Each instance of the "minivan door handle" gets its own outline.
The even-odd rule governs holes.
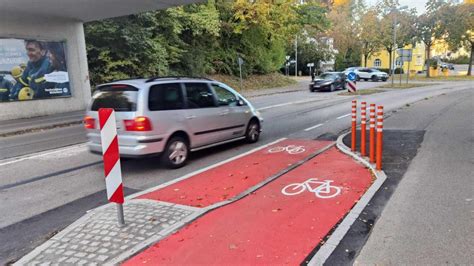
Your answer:
[[[191,115],[186,117],[185,118],[189,120],[192,119],[196,118],[196,116],[195,115]]]
[[[220,112],[219,115],[223,116],[229,114],[229,110],[224,110]]]

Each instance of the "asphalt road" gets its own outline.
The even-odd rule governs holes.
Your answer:
[[[57,149],[4,160],[0,161],[0,213],[8,215],[0,215],[0,239],[12,239],[0,242],[0,263],[15,259],[24,254],[46,239],[50,235],[81,216],[90,208],[103,204],[105,197],[103,172],[99,156],[90,154],[83,144]],[[158,164],[156,159],[136,160],[127,160],[122,163],[125,187],[128,193],[152,187],[221,161],[282,137],[301,138],[334,137],[350,126],[350,101],[355,98],[384,105],[386,111],[395,110],[408,104],[443,94],[457,93],[473,86],[467,82],[458,82],[450,84],[445,84],[406,90],[397,90],[365,96],[340,96],[336,93],[310,93],[306,89],[296,92],[255,97],[250,99],[264,116],[264,131],[259,142],[252,145],[235,143],[195,153],[186,167],[175,170],[164,169]],[[69,145],[71,141],[58,139],[55,144]],[[29,134],[18,137],[35,139],[37,135]],[[55,136],[53,131],[39,132],[46,135]],[[69,128],[73,133],[77,135],[79,128]],[[22,154],[28,153],[29,146],[25,146]],[[49,147],[48,145],[37,144],[38,146]],[[368,82],[372,87],[377,84]]]

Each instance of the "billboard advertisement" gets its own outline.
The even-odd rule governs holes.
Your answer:
[[[20,101],[40,99],[48,99],[62,97],[71,97],[71,92],[65,52],[65,42],[57,42],[27,39],[0,38],[0,103],[15,101]]]

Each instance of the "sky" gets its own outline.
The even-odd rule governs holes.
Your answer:
[[[427,1],[428,0],[399,0],[400,6],[402,6],[406,5],[410,8],[416,8],[416,9],[419,15],[425,12],[425,5]],[[370,5],[375,5],[378,0],[366,0],[366,3]]]

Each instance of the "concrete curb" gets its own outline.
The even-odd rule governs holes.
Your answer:
[[[323,265],[342,240],[345,235],[375,194],[380,188],[387,178],[386,174],[382,171],[375,170],[374,166],[361,156],[351,151],[352,150],[343,143],[343,138],[351,132],[349,132],[339,136],[337,140],[337,144],[338,149],[352,157],[366,166],[372,171],[376,178],[375,182],[370,187],[337,227],[326,242],[311,259],[308,263],[308,265]]]

